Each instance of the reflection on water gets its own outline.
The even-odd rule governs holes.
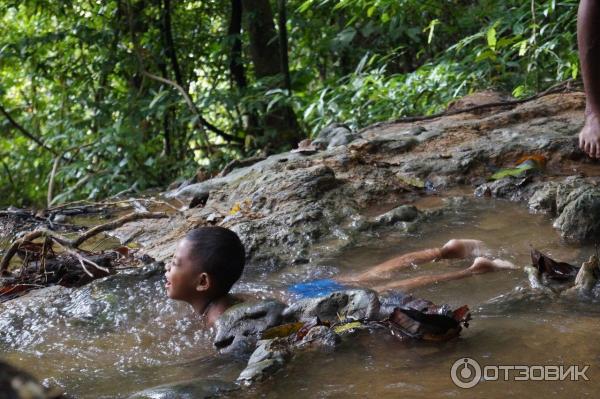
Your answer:
[[[401,396],[427,398],[433,396],[502,397],[513,394],[581,397],[600,387],[600,373],[595,368],[600,358],[600,314],[593,304],[576,304],[565,301],[529,304],[516,308],[492,304],[478,306],[525,283],[527,277],[520,271],[510,271],[472,277],[418,290],[414,293],[438,303],[446,302],[454,306],[468,304],[474,310],[474,321],[458,340],[440,344],[403,343],[381,332],[369,334],[363,332],[352,339],[346,339],[339,350],[325,354],[308,352],[300,354],[274,379],[249,390],[235,393],[231,397],[370,397],[393,398]],[[0,347],[3,357],[43,378],[49,378],[80,398],[126,397],[128,393],[158,385],[197,377],[233,381],[244,365],[231,359],[215,356],[210,346],[210,332],[203,332],[201,323],[186,306],[167,300],[164,296],[162,275],[154,273],[151,277],[119,276],[95,282],[80,290],[59,289],[52,299],[38,298],[0,305]],[[505,258],[519,265],[529,264],[529,246],[533,246],[560,260],[579,262],[592,253],[592,248],[575,248],[561,242],[548,217],[528,214],[521,205],[489,200],[468,200],[460,203],[456,210],[431,219],[417,234],[410,236],[392,231],[366,241],[335,259],[321,259],[310,265],[294,265],[276,273],[254,273],[235,288],[237,292],[248,292],[258,296],[274,295],[285,298],[285,287],[291,283],[307,279],[358,271],[392,256],[423,248],[440,246],[451,238],[476,238],[485,241],[492,256]],[[450,380],[450,368],[454,361],[467,355],[483,364],[561,364],[592,365],[588,373],[589,382],[483,382],[468,392],[455,387]],[[465,268],[470,261],[444,261],[399,272],[394,279]]]

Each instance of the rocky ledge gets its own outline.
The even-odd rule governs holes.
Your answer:
[[[577,134],[582,126],[585,98],[581,92],[547,95],[531,102],[479,109],[476,114],[467,112],[418,122],[378,124],[358,132],[352,132],[340,124],[324,130],[310,145],[296,151],[275,155],[222,176],[194,184],[185,184],[165,194],[193,206],[168,220],[159,220],[152,224],[134,223],[121,228],[116,234],[123,240],[133,237],[144,245],[146,253],[160,261],[172,256],[176,241],[188,230],[198,225],[217,224],[231,228],[239,234],[247,249],[249,274],[258,263],[263,271],[310,262],[326,253],[330,255],[388,229],[411,231],[428,215],[428,211],[412,206],[415,200],[428,195],[444,196],[459,188],[464,192],[522,201],[534,212],[548,212],[556,217],[555,226],[565,239],[581,242],[593,240],[600,231],[600,192],[597,186],[600,164],[586,157],[577,147]],[[518,175],[489,180],[500,169],[514,167],[528,157],[539,162]],[[484,101],[487,97],[473,96],[473,102]]]

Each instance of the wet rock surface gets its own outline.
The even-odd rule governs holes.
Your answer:
[[[576,146],[576,136],[583,122],[584,98],[582,92],[546,96],[534,102],[412,123],[380,124],[354,133],[338,125],[317,139],[320,150],[312,154],[283,153],[232,171],[225,176],[181,187],[166,194],[168,198],[197,206],[172,215],[170,219],[132,223],[118,229],[116,235],[123,241],[136,241],[143,245],[142,252],[161,262],[172,257],[177,241],[195,226],[215,224],[229,227],[238,233],[247,249],[248,261],[246,275],[256,277],[287,268],[291,270],[317,262],[325,255],[333,256],[358,243],[373,240],[390,231],[415,232],[427,218],[429,213],[415,202],[430,195],[445,196],[458,187],[467,187],[470,193],[520,201],[534,212],[545,212],[556,218],[556,227],[564,238],[577,242],[591,241],[598,236],[600,211],[596,176],[600,176],[600,165],[585,158]],[[0,338],[7,347],[15,346],[28,350],[54,327],[41,324],[40,320],[57,320],[68,334],[64,339],[96,340],[125,326],[135,326],[134,339],[149,340],[161,331],[146,332],[148,323],[156,323],[158,331],[172,303],[155,296],[162,288],[162,269],[158,266],[143,271],[99,280],[80,290],[53,287],[35,291],[0,309]],[[280,369],[289,358],[289,350],[272,350],[275,346],[259,340],[261,331],[285,321],[321,317],[325,320],[335,320],[338,313],[354,318],[383,318],[407,298],[400,294],[378,297],[367,290],[348,290],[325,298],[299,301],[288,307],[279,302],[251,303],[231,311],[236,313],[216,327],[216,341],[221,352],[250,352],[262,348],[239,378],[244,383],[263,379]],[[529,175],[489,182],[488,178],[498,168],[512,166],[522,155],[542,154],[548,161],[544,170]],[[214,393],[212,383],[204,380],[154,388],[137,397],[203,397]],[[304,346],[335,347],[338,337],[319,325],[311,329],[302,341]],[[177,337],[169,338],[165,356],[174,356],[173,348],[199,346]],[[140,316],[128,301],[131,297],[151,304],[151,310]],[[537,299],[555,292],[541,289],[526,292]],[[125,346],[114,349],[123,352],[123,358],[139,356],[140,347],[128,354]],[[440,212],[460,204],[451,200],[444,202]],[[188,331],[200,327],[191,322],[177,328]],[[26,326],[26,334],[11,326]],[[581,285],[591,281],[581,276]],[[533,276],[533,284],[544,285]]]
[[[581,176],[589,180],[600,173],[600,165],[587,159],[577,147],[576,136],[582,125],[585,99],[581,92],[549,95],[525,104],[479,110],[476,114],[466,113],[413,123],[378,124],[357,132],[350,132],[342,125],[329,126],[314,140],[321,150],[311,154],[285,153],[275,155],[246,167],[235,169],[225,176],[176,189],[165,195],[187,203],[201,196],[206,204],[148,225],[141,223],[123,227],[117,232],[120,237],[134,237],[144,245],[146,254],[163,261],[172,255],[177,240],[190,229],[198,225],[217,224],[232,228],[239,234],[248,251],[248,274],[258,267],[272,271],[320,258],[325,242],[327,254],[331,255],[360,241],[373,238],[391,228],[409,224],[411,232],[418,230],[419,219],[410,204],[420,197],[433,194],[440,195],[456,187],[469,186],[479,194],[525,202],[535,211],[554,212],[553,189],[545,184],[559,184],[568,176]],[[576,241],[585,241],[598,231],[595,225],[577,219],[596,210],[596,198],[592,190],[566,205],[565,212],[557,206],[557,227],[563,236]],[[521,177],[485,183],[495,169],[512,166],[519,157],[537,153],[548,160],[544,170]],[[486,93],[484,97],[500,101],[504,97]]]
[[[598,185],[599,179],[595,177],[583,177],[576,175],[560,179],[533,182],[528,179],[506,178],[492,183],[480,185],[475,191],[476,195],[489,195],[500,198],[526,202],[531,212],[543,212],[555,217],[554,226],[565,241],[582,244],[595,242],[600,233],[600,189]]]
[[[321,320],[331,322],[336,321],[340,317],[355,319],[374,319],[379,313],[379,300],[377,295],[373,290],[359,289],[336,292],[324,297],[303,299],[293,303],[284,310],[284,317],[288,320],[305,320],[317,317]]]
[[[130,396],[129,399],[201,399],[218,397],[236,390],[240,388],[236,384],[215,380],[196,379],[188,381],[171,384],[167,384],[142,391]]]
[[[282,313],[286,305],[276,300],[261,301],[241,303],[230,308],[222,315],[219,318],[215,324],[216,334],[214,341],[214,345],[220,353],[241,354],[253,351],[257,342],[260,338],[260,334],[265,330],[269,328],[280,324],[282,320]]]

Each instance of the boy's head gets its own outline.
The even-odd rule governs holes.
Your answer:
[[[240,277],[244,268],[245,256],[244,247],[236,233],[223,227],[202,227],[190,231],[179,243],[172,261],[166,266],[167,292],[168,298],[182,300],[190,303],[198,300],[208,300],[227,295],[232,286]]]

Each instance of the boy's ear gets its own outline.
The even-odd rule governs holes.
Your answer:
[[[197,276],[196,290],[200,292],[205,291],[209,288],[211,283],[209,275],[204,272]]]

